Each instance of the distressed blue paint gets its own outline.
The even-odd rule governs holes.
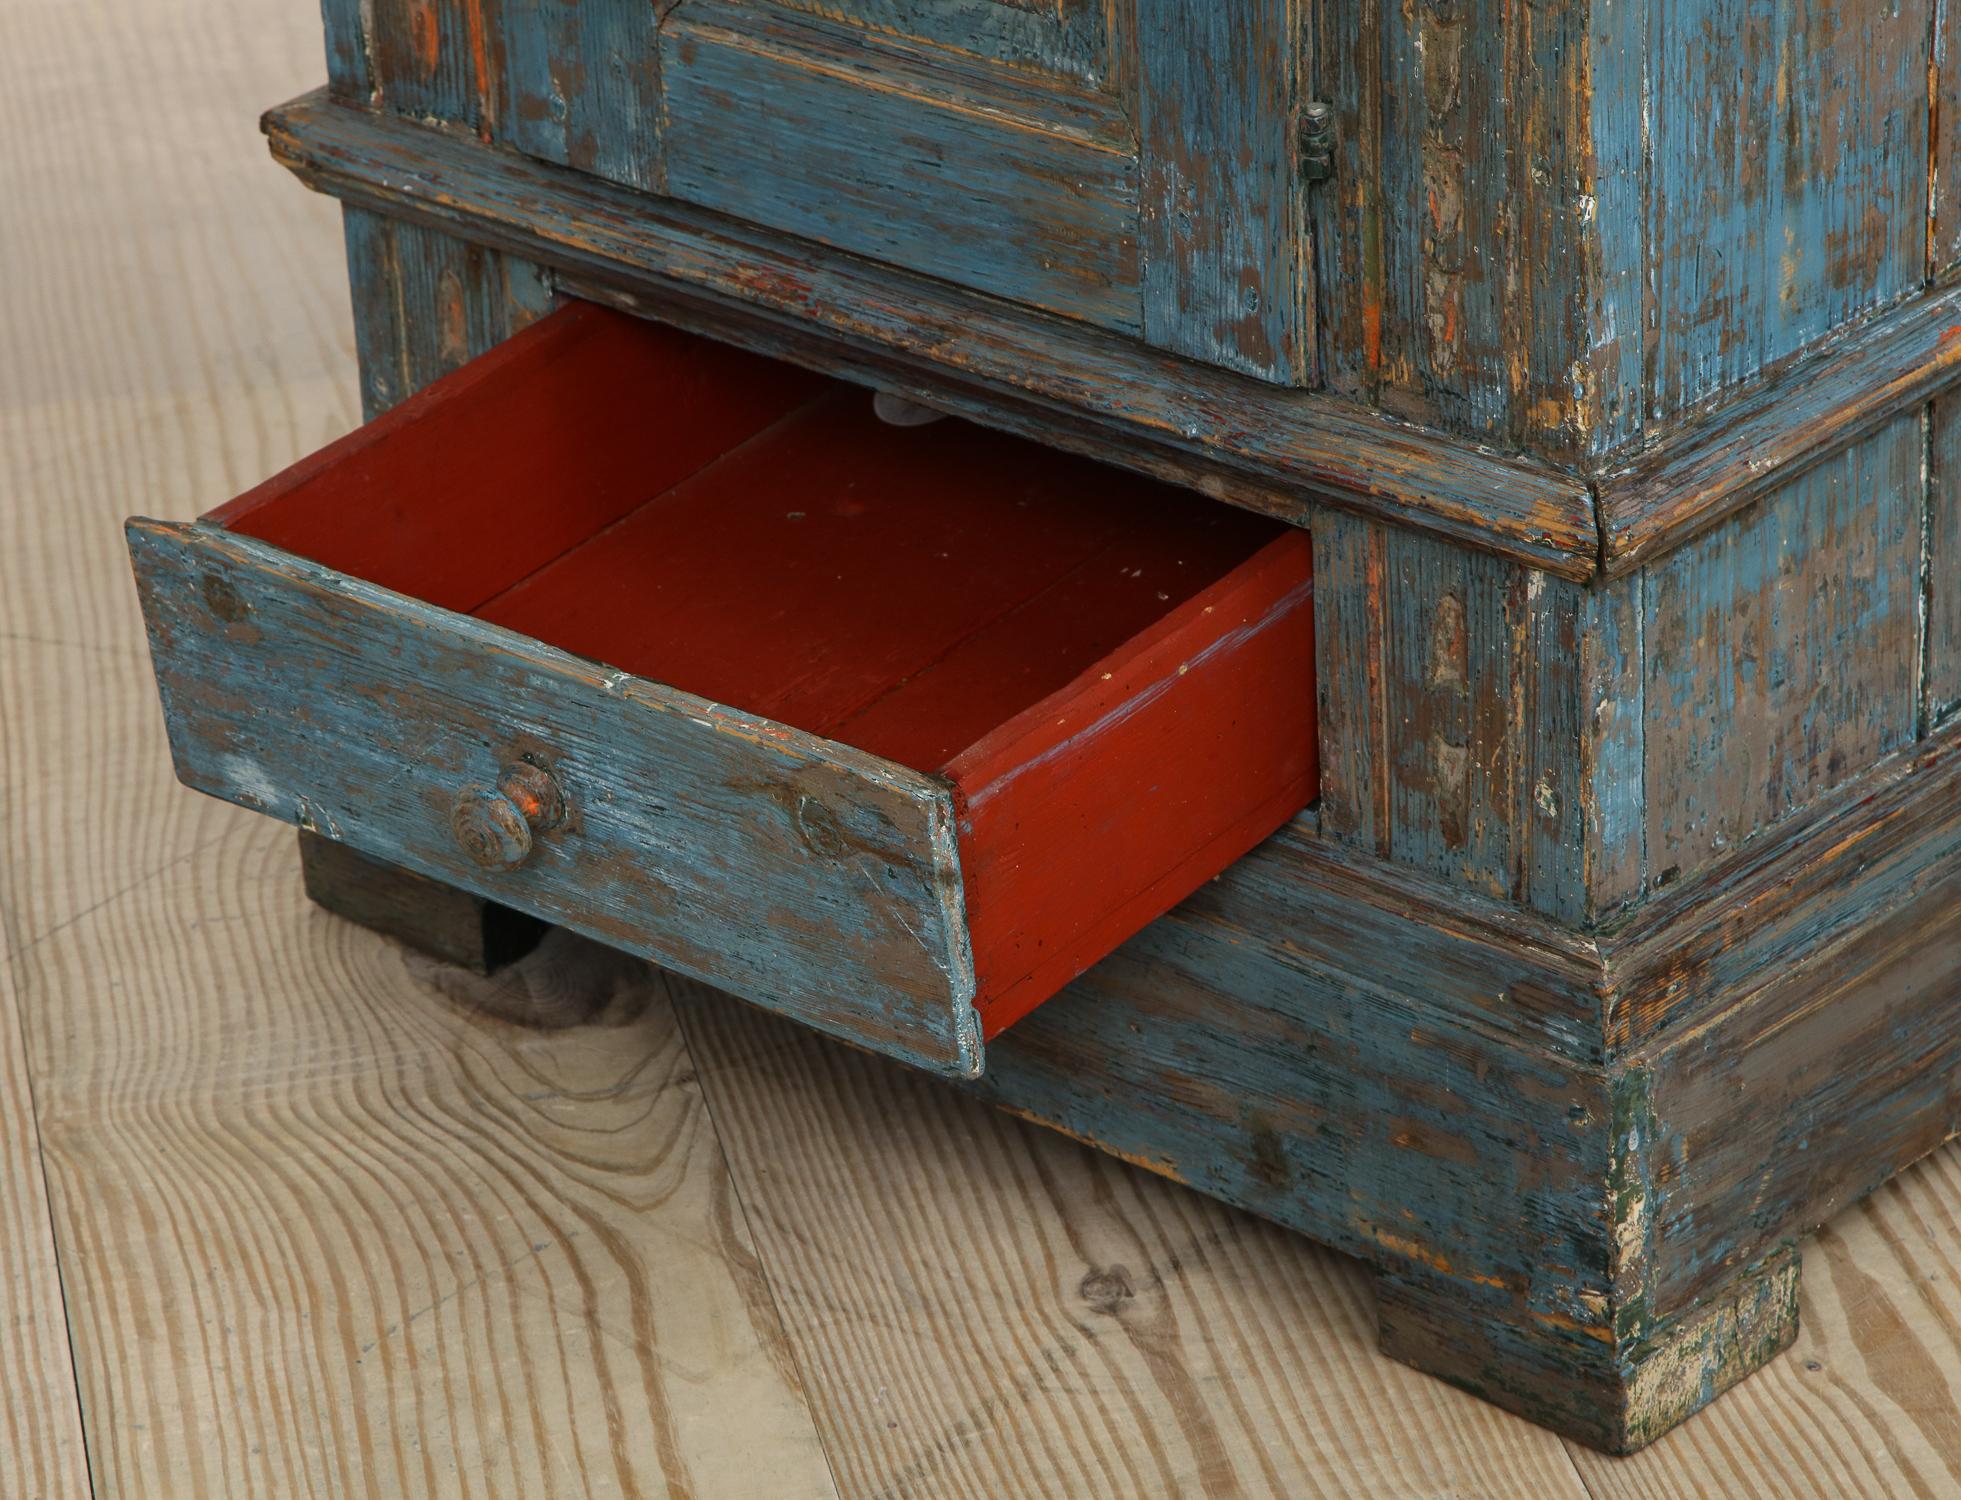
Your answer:
[[[1004,74],[963,80],[957,89],[904,57],[884,56],[847,28],[765,29],[751,9],[688,5],[661,32],[669,192],[675,197],[826,244],[1126,333],[1139,330],[1137,161],[1131,142],[1109,132],[1108,107],[1092,97]]]
[[[1626,799],[1639,790],[1607,779],[1627,765],[1620,714],[1638,715],[1638,636],[1631,627],[1632,595],[1625,585],[1596,593],[1494,557],[1352,517],[1324,512],[1315,522],[1323,828],[1337,840],[1573,923],[1630,894],[1625,865],[1640,828]]]
[[[1924,531],[1922,575],[1926,594],[1926,620],[1922,670],[1921,733],[1929,733],[1961,709],[1961,398],[1950,394],[1932,405],[1929,415],[1929,480]]]
[[[991,1044],[986,1096],[1379,1265],[1430,1264],[1501,1282],[1529,1308],[1596,1325],[1583,1293],[1605,1294],[1609,1265],[1600,1223],[1608,1152],[1605,1132],[1574,1128],[1577,1119],[1606,1119],[1605,1072],[1428,1005],[1426,970],[1460,993],[1474,953],[1425,925],[1321,888],[1276,910],[1271,886],[1299,880],[1304,849],[1262,850]],[[1353,912],[1366,931],[1400,926],[1413,951],[1323,940]],[[1304,949],[1289,941],[1290,918],[1304,919],[1315,936]]]
[[[409,118],[441,120],[481,132],[489,130],[494,109],[494,82],[480,67],[493,0],[360,0],[376,98],[382,106]]]
[[[1804,473],[1756,507],[1650,566],[1645,580],[1647,859],[1655,880],[1664,882],[1724,852],[1913,739],[1917,726],[1923,437],[1920,416],[1909,413],[1833,460]]]
[[[1787,969],[1749,1001],[1663,1045],[1652,1061],[1657,1159],[1670,1167],[1651,1204],[1656,1240],[1653,1297],[1671,1307],[1697,1299],[1781,1238],[1811,1230],[1874,1190],[1905,1163],[1931,1152],[1961,1129],[1961,857],[1950,824],[1939,877],[1907,904],[1889,911],[1883,906],[1829,959]],[[1804,946],[1807,958],[1822,949],[1815,937]]]
[[[1597,475],[1606,570],[1611,576],[1629,572],[1790,483],[1807,468],[1830,458],[1954,386],[1961,376],[1961,292],[1950,290],[1924,296],[1837,339],[1726,405],[1719,418],[1696,424]]]
[[[365,418],[370,420],[432,381],[456,369],[551,309],[552,295],[545,273],[533,264],[402,221],[350,206],[343,213]]]
[[[1043,318],[923,277],[824,252],[429,129],[310,97],[267,116],[275,154],[310,182],[349,200],[491,242],[612,297],[624,282],[638,311],[713,327],[722,335],[879,383],[912,383],[995,424],[1198,487],[1238,503],[1301,521],[1312,501],[1324,498],[1584,579],[1597,565],[1598,535],[1591,495],[1575,478],[1381,420],[1345,401],[1236,378],[1065,319]]]
[[[1032,5],[1023,0],[775,0],[780,8],[862,27],[871,45],[900,47],[950,69],[965,70],[977,57],[1025,69],[1051,73],[1102,88],[1109,88],[1121,63],[1112,50],[1112,21],[1120,36],[1129,19],[1124,7],[1077,0],[1044,0]]]
[[[1932,217],[1929,242],[1929,275],[1941,277],[1961,261],[1961,7],[1952,0],[1932,0],[1933,61],[1936,73],[1934,115],[1937,131],[1932,169]]]
[[[370,61],[361,0],[321,0],[321,5],[330,90],[335,97],[363,103],[370,102],[374,92],[374,80]]]
[[[658,25],[671,4],[653,0],[609,6],[586,0],[532,0],[504,11],[491,44],[498,105],[497,138],[532,155],[647,191],[663,191]]]
[[[1748,1297],[1763,1257],[1939,1143],[1961,1115],[1961,940],[1961,821],[1954,792],[1961,739],[1883,775],[1735,886],[1713,877],[1644,932],[1600,946],[1590,986],[1602,1009],[1588,1010],[1570,949],[1528,971],[1518,932],[1487,971],[1498,990],[1480,1008],[1469,986],[1487,907],[1465,896],[1470,922],[1453,913],[1447,888],[1405,882],[1392,900],[1381,867],[1333,854],[1304,827],[1270,843],[991,1046],[983,1092],[1000,1103],[1372,1261],[1389,1276],[1392,1301],[1414,1286],[1432,1289],[1462,1314],[1429,1353],[1390,1338],[1392,1352],[1461,1380],[1469,1340],[1511,1373],[1487,1395],[1597,1443],[1613,1410],[1650,1437],[1687,1412],[1649,1382],[1650,1363],[1717,1309]],[[1494,1025],[1541,986],[1548,1007],[1529,1029]],[[1594,1054],[1547,1023],[1564,1008],[1574,1027],[1616,1026],[1618,1041],[1593,1031]],[[1781,1335],[1751,1354],[1714,1361],[1732,1379],[1781,1348]],[[1620,1022],[1634,1011],[1674,1021],[1632,1034]],[[1745,914],[1771,910],[1760,944]],[[1721,961],[1734,940],[1746,950],[1733,967]],[[1575,1383],[1596,1382],[1589,1400],[1574,1402]]]
[[[1308,239],[1294,125],[1312,64],[1299,0],[1266,0],[1230,6],[1189,4],[1187,0],[1137,0],[1137,125],[1140,141],[1143,339],[1155,346],[1286,384],[1301,384],[1313,366],[1313,319]]]
[[[1648,276],[1644,262],[1648,171],[1646,131],[1642,127],[1647,86],[1649,0],[1592,0],[1590,129],[1592,152],[1589,216],[1595,228],[1591,246],[1597,265],[1588,312],[1591,350],[1582,365],[1590,414],[1584,446],[1590,457],[1610,453],[1638,440],[1644,429]]]
[[[1737,384],[1859,314],[1914,291],[1924,280],[1927,243],[1929,25],[1925,7],[1894,3],[1846,6],[1768,5],[1758,0],[1645,0],[1646,113],[1633,113],[1625,91],[1615,94],[1614,133],[1644,129],[1649,151],[1644,235],[1652,333],[1642,387],[1650,425]],[[1602,241],[1631,232],[1631,223],[1601,222]],[[1634,306],[1613,308],[1615,327],[1633,327]]]
[[[973,1074],[981,1061],[950,795],[943,784],[864,754],[620,673],[211,528],[135,521],[129,536],[178,773],[189,786],[296,823],[379,858],[631,950],[832,1033],[934,1070]],[[450,830],[452,802],[468,784],[495,784],[501,767],[528,757],[553,770],[573,810],[564,828],[538,837],[530,859],[512,872],[486,872],[462,851]],[[822,841],[804,835],[815,808],[829,815]]]
[[[1649,795],[1647,779],[1642,584],[1638,577],[1598,585],[1580,598],[1576,619],[1580,660],[1576,730],[1581,746],[1575,778],[1584,819],[1581,868],[1568,870],[1559,884],[1584,891],[1580,905],[1588,919],[1599,920],[1645,893],[1648,877],[1645,818]]]
[[[1708,1305],[1691,1308],[1636,1337],[1602,1340],[1593,1330],[1522,1320],[1499,1291],[1416,1270],[1379,1276],[1375,1285],[1383,1352],[1612,1454],[1629,1454],[1670,1429],[1789,1346],[1798,1331],[1799,1257],[1787,1246],[1724,1285]]]
[[[1319,87],[1338,113],[1340,150],[1338,174],[1311,198],[1322,307],[1322,350],[1330,386],[1408,417],[1506,446],[1524,446],[1562,459],[1575,455],[1586,416],[1576,401],[1574,372],[1590,348],[1585,271],[1588,227],[1580,89],[1588,62],[1584,6],[1518,6],[1487,0],[1451,5],[1397,5],[1378,0],[1332,0],[1320,8]]]

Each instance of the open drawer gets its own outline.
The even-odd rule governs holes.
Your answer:
[[[185,783],[645,956],[852,1041],[938,1070],[977,1074],[984,1043],[1303,808],[1316,789],[1310,552],[1304,532],[955,420],[906,430],[879,423],[865,392],[590,304],[571,304],[330,448],[191,525],[132,520],[128,534],[178,772]]]

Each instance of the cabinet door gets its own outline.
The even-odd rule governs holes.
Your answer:
[[[1311,286],[1296,123],[1308,66],[1301,0],[681,0],[658,27],[660,188],[673,196],[823,243],[1137,337],[1149,345],[1285,383],[1304,383],[1313,361]]]

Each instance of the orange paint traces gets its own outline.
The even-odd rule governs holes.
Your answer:
[[[478,109],[478,132],[480,139],[487,143],[491,142],[495,115],[492,84],[488,63],[486,33],[481,0],[465,0],[465,15],[475,80]]]
[[[425,81],[433,78],[438,70],[440,61],[440,29],[433,0],[409,0],[408,27],[411,46],[420,77]]]

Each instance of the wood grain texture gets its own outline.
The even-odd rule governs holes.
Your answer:
[[[355,337],[363,368],[362,412],[365,419],[373,420],[431,382],[493,346],[551,310],[551,292],[543,274],[532,264],[352,207],[343,216],[353,296]],[[434,318],[414,316],[414,308],[435,308]]]
[[[594,949],[541,957],[483,990],[452,969],[403,969],[398,949],[310,910],[286,839],[241,829],[37,948],[32,992],[50,998],[105,984],[130,997],[144,1024],[105,1010],[77,1019],[48,1000],[35,1038],[47,1157],[71,1268],[78,1379],[96,1425],[91,1455],[102,1492],[585,1495],[832,1493],[828,1472],[671,1016],[624,961]],[[313,950],[304,989],[285,987],[274,1010],[261,1003],[277,953],[260,940],[234,957],[204,941],[214,912]],[[540,1031],[510,1025],[558,1009],[588,1024]],[[729,1409],[743,1411],[744,1442],[727,1442],[720,1423]]]
[[[985,421],[1199,488],[1236,503],[1301,522],[1313,503],[1331,503],[1453,538],[1573,578],[1591,577],[1598,560],[1598,532],[1590,492],[1572,477],[1445,441],[1316,392],[1287,390],[1156,353],[1066,319],[1046,319],[918,277],[791,245],[735,223],[483,148],[455,135],[343,106],[316,95],[274,111],[265,120],[275,156],[310,184],[348,200],[495,245],[554,268],[579,291],[688,324],[706,302],[718,333],[870,383],[894,385]]]
[[[1594,1500],[1688,1500],[1745,1493],[1816,1497],[1855,1495],[1919,1497],[1942,1495],[1961,1485],[1961,1425],[1956,1416],[1961,1383],[1953,1366],[1961,1346],[1950,1246],[1961,1223],[1952,1195],[1961,1189],[1961,1165],[1952,1147],[1890,1184],[1804,1243],[1800,1330],[1791,1351],[1669,1438],[1626,1460],[1575,1451],[1574,1460]]]
[[[0,907],[0,1492],[27,1500],[66,1500],[89,1493],[81,1411],[73,1376],[65,1300],[44,1176],[39,1129],[25,1053],[5,907]],[[25,702],[23,675],[0,670],[0,716],[17,716]],[[0,733],[0,747],[11,749],[10,737]],[[0,879],[0,899],[12,883]]]
[[[1252,5],[1194,7],[1176,0],[1139,0],[1134,22],[1138,44],[1136,125],[1140,141],[1142,337],[1156,347],[1289,385],[1305,384],[1316,364],[1311,242],[1298,151],[1298,121],[1313,68],[1312,43],[1299,0],[1264,0]]]
[[[1921,712],[1922,733],[1927,733],[1961,709],[1961,397],[1951,395],[1933,403],[1929,411],[1927,506],[1922,577],[1927,594]]]
[[[1654,567],[1644,580],[1647,863],[1659,885],[1724,851],[1915,737],[1921,600],[1917,588],[1923,505],[1924,431],[1920,416],[1908,413],[1827,464],[1806,471],[1751,513],[1692,542]]]
[[[963,425],[895,433],[862,398],[745,354],[586,304],[561,310],[186,530],[137,527],[131,536],[181,772],[194,784],[489,898],[614,938],[759,1001],[784,1000],[869,1044],[962,1072],[978,1069],[980,1036],[1009,1024],[1295,814],[1314,796],[1311,565],[1305,535]],[[447,801],[523,757],[558,778],[572,814],[487,875],[445,837]],[[419,292],[384,258],[360,267],[382,303]],[[656,698],[671,715],[666,734],[639,722]],[[582,883],[602,916],[576,915]],[[779,962],[808,940],[811,962]]]
[[[1488,1496],[1582,1496],[1564,1454],[1541,1434],[1375,1355],[1373,1310],[1357,1266],[1247,1216],[1010,1120],[869,1057],[853,1055],[682,982],[672,986],[715,1119],[728,1147],[813,1393],[842,1491],[855,1496],[1140,1495],[1385,1496],[1440,1492]]]
[[[1931,9],[1930,109],[1930,220],[1928,228],[1927,273],[1930,279],[1943,276],[1961,261],[1961,11],[1949,0],[1934,0]]]
[[[1777,980],[1808,950],[1829,950],[1923,896],[1948,875],[1961,850],[1961,738],[1949,730],[1932,740],[1920,742],[1846,783],[1841,794],[1790,818],[1735,857],[1709,866],[1619,918],[1597,939],[1612,979],[1601,1022],[1607,1047],[1620,1054],[1648,1048],[1670,1030],[1695,1026]]]
[[[1645,751],[1640,711],[1642,646],[1637,590],[1623,583],[1587,589],[1423,536],[1326,511],[1316,519],[1317,655],[1323,747],[1321,827],[1333,838],[1553,916],[1585,922],[1640,892]]]
[[[1582,267],[1587,233],[1585,151],[1586,7],[1520,6],[1485,0],[1458,5],[1392,5],[1373,0],[1337,0],[1318,9],[1319,85],[1337,113],[1336,176],[1311,195],[1313,228],[1322,292],[1322,352],[1329,389],[1379,404],[1395,414],[1502,445],[1570,458],[1580,452],[1587,417],[1575,400],[1574,369],[1589,344]]]
[[[1929,151],[1929,17],[1927,7],[1884,5],[1851,7],[1765,6],[1749,0],[1641,0],[1597,8],[1612,87],[1595,95],[1591,132],[1605,172],[1626,172],[1638,140],[1642,192],[1610,192],[1603,205],[1619,217],[1594,221],[1607,258],[1605,318],[1624,345],[1633,329],[1644,330],[1639,404],[1628,399],[1610,437],[1652,431],[1862,313],[1917,291],[1926,276]],[[1621,274],[1621,263],[1638,253],[1639,274]],[[1634,64],[1616,51],[1641,57],[1639,88],[1633,85]]]
[[[134,522],[129,534],[179,775],[189,786],[351,843],[366,853],[644,954],[928,1067],[977,1072],[981,1060],[950,794],[943,785],[891,763],[575,656],[208,527]],[[525,760],[548,768],[572,810],[563,827],[542,835],[522,866],[499,872],[476,864],[451,833],[451,804],[468,784],[495,785],[501,766]],[[329,725],[289,707],[267,711],[282,690],[333,708]]]
[[[591,1496],[597,1494],[835,1494],[669,1017],[620,990],[618,971],[557,961],[530,977],[533,993],[577,996],[569,1015],[609,1015],[586,1039],[514,1028],[442,970],[406,969],[392,947],[310,909],[286,835],[205,799],[161,795],[164,746],[112,518],[136,489],[178,516],[279,467],[359,420],[337,218],[304,195],[272,193],[249,116],[266,89],[297,86],[320,67],[313,8],[186,0],[137,10],[56,3],[12,7],[0,24],[9,52],[0,244],[12,275],[0,302],[0,490],[22,497],[0,558],[0,886],[63,1253],[90,1470],[97,1495]],[[90,1490],[76,1450],[35,1500],[78,1500]],[[114,128],[132,107],[154,124],[133,151]],[[0,1488],[17,1495],[13,1464],[27,1454],[0,1448]],[[10,1152],[21,1091],[0,1084]],[[740,1450],[722,1436],[728,1410],[746,1414]],[[0,1338],[12,1403],[18,1339]]]
[[[223,1464],[252,1493],[349,1446],[346,1411],[366,1418],[380,1493],[589,1495],[608,1474],[536,1468],[499,1488],[509,1454],[570,1453],[596,1412],[590,1350],[518,1364],[476,1354],[517,1321],[539,1351],[571,1317],[474,1293],[410,1326],[440,1329],[451,1356],[350,1372],[300,1304],[308,1281],[246,1283],[244,1243],[286,1246],[280,1163],[331,1160],[310,1200],[372,1229],[341,1261],[393,1316],[417,1310],[432,1278],[380,1249],[427,1223],[411,1198],[372,1189],[376,1143],[401,1142],[432,1093],[492,1100],[519,1036],[468,991],[452,1031],[442,976],[305,909],[277,831],[163,785],[156,711],[116,525],[134,492],[183,517],[344,430],[358,418],[336,220],[328,206],[268,183],[247,120],[269,94],[301,87],[320,66],[312,7],[195,0],[136,7],[40,0],[0,20],[18,63],[0,90],[0,170],[11,210],[0,217],[0,486],[28,496],[0,553],[1,903],[36,944],[20,968],[36,1066],[84,1064],[99,1087],[64,1094],[61,1127],[110,1146],[71,1155],[75,1205],[128,1209],[121,1161],[167,1173],[179,1225],[216,1212],[222,1178],[238,1211],[205,1240],[105,1234],[88,1260],[87,1386],[101,1492],[205,1500]],[[918,1081],[716,1000],[758,1038],[731,1048],[755,1109],[738,1168],[763,1261],[842,1376],[808,1381],[849,1493],[875,1492],[890,1471],[915,1495],[1203,1492],[1202,1475],[1250,1494],[1664,1497],[1931,1497],[1961,1483],[1961,1311],[1954,1305],[1961,1174],[1950,1146],[1807,1242],[1801,1336],[1793,1351],[1636,1459],[1574,1454],[1587,1489],[1567,1479],[1553,1439],[1377,1357],[1362,1268],[1082,1149],[955,1103]],[[1041,1285],[1099,1339],[1068,1342],[1115,1377],[1049,1374],[1044,1325],[994,1356]],[[569,961],[526,992],[582,1016],[606,974]],[[473,1199],[443,1230],[491,1251],[518,1246]],[[577,1056],[620,1047],[630,999],[603,1009]],[[323,1110],[323,1072],[360,1076],[372,1107]],[[238,1063],[229,1111],[217,1121],[195,1068]],[[856,1169],[906,1152],[908,1198]],[[549,1075],[605,1094],[619,1075],[583,1065]],[[1010,1236],[1011,1254],[959,1258],[979,1234]],[[249,1317],[194,1325],[179,1312],[216,1304]],[[133,148],[122,125],[134,107],[156,128]],[[177,1413],[178,1428],[147,1436],[150,1408]],[[705,1431],[746,1439],[723,1410]],[[307,1025],[261,1032],[291,1007]],[[59,987],[35,955],[60,952]],[[277,1367],[273,1381],[225,1379]]]
[[[1135,149],[1108,131],[1103,100],[1015,75],[959,75],[882,52],[859,28],[772,20],[766,7],[690,3],[661,32],[668,190],[674,197],[844,250],[1126,333],[1139,330],[1138,187]]]
[[[650,192],[666,191],[659,28],[676,0],[602,7],[571,0],[531,0],[523,5],[502,5],[494,12],[499,23],[486,41],[485,60],[498,110],[497,138],[528,154]]]
[[[1803,356],[1782,361],[1732,399],[1721,403],[1628,460],[1611,463],[1595,477],[1601,506],[1605,570],[1611,577],[1627,573],[1796,480],[1806,468],[1825,461],[1939,397],[1961,378],[1961,293],[1946,291],[1928,294],[1845,332]]]

